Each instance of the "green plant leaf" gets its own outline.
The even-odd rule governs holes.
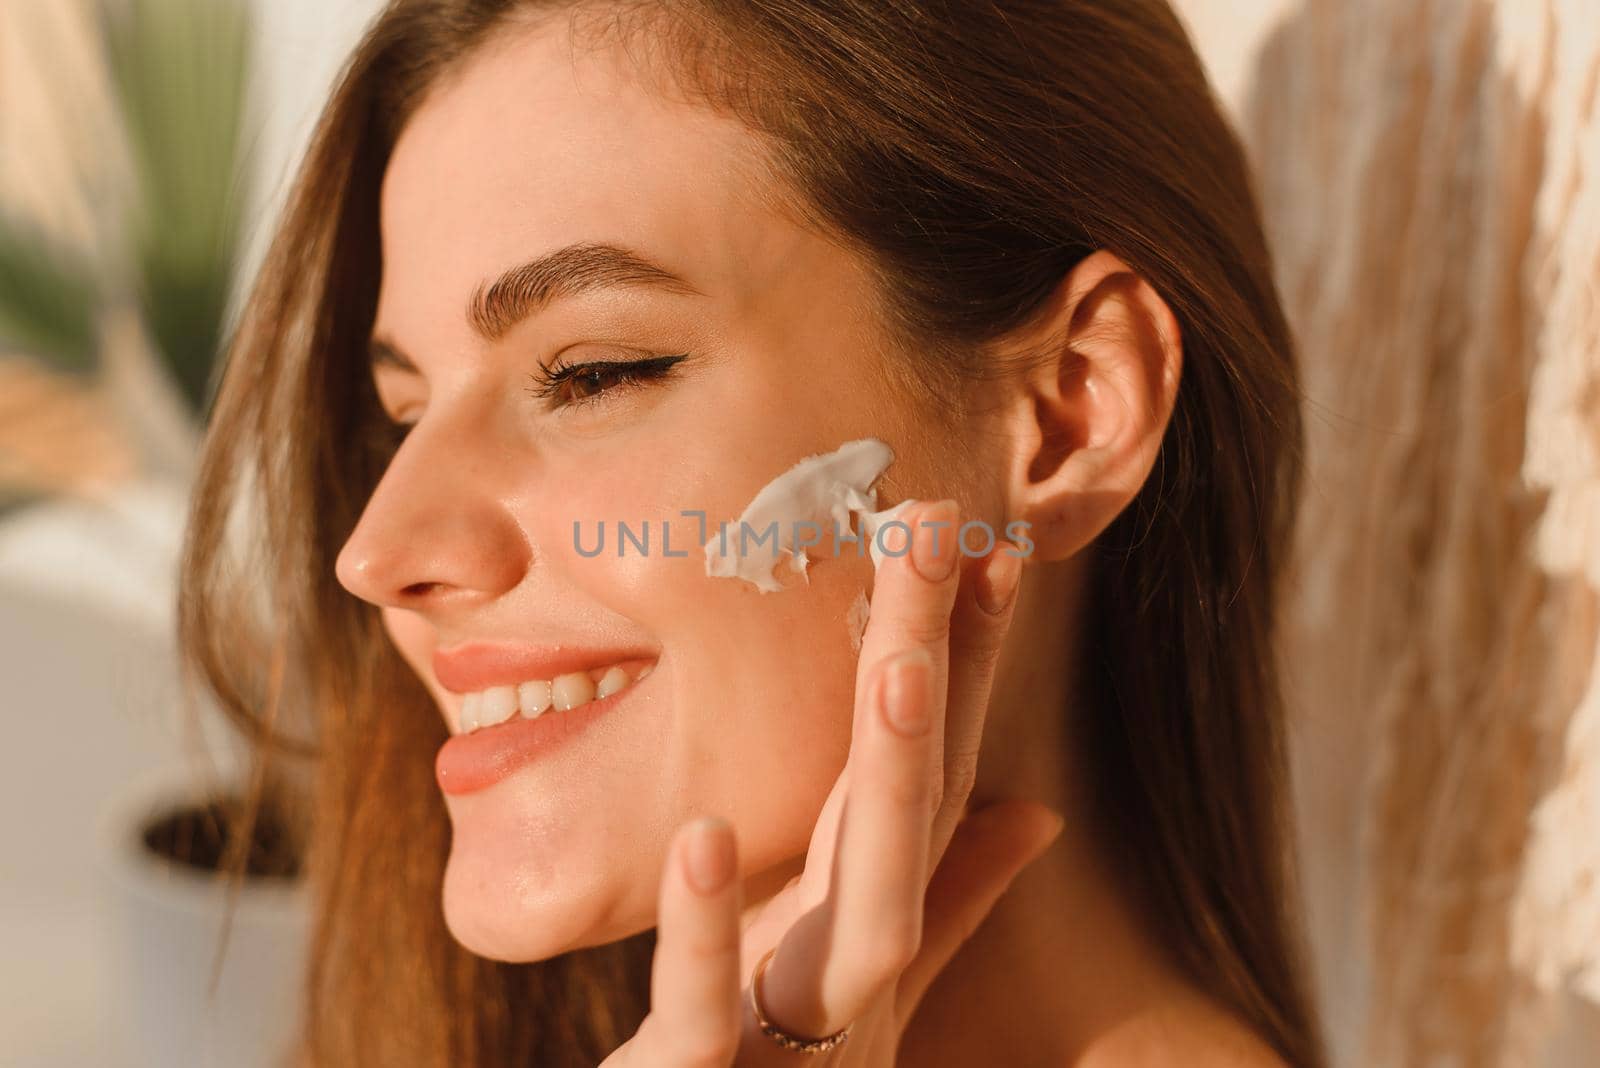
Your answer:
[[[0,217],[0,345],[43,359],[60,368],[79,373],[93,370],[97,363],[97,310],[101,294],[94,271],[86,259],[54,240],[37,227],[17,219]]]
[[[219,353],[240,244],[245,193],[240,147],[248,87],[250,26],[248,8],[239,0],[130,0],[105,9],[103,27],[113,82],[127,132],[138,188],[129,222],[134,284],[154,344],[195,412],[205,409],[211,372]]]

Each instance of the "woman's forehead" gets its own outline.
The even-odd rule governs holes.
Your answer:
[[[777,284],[808,237],[763,204],[763,192],[751,186],[760,172],[758,139],[736,119],[663,96],[634,72],[627,57],[588,44],[573,48],[562,20],[555,20],[484,50],[427,96],[402,131],[384,177],[381,204],[385,302],[401,299],[408,306],[441,301],[460,309],[476,288],[510,268],[553,250],[595,242],[637,250],[688,277],[695,287],[742,305],[746,289]]]

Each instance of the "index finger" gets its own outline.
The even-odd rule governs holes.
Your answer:
[[[869,682],[888,657],[912,648],[924,648],[932,663],[930,677],[935,699],[933,722],[935,729],[942,732],[948,671],[948,638],[960,575],[956,533],[959,514],[955,501],[945,500],[915,503],[900,519],[890,520],[876,535],[884,557],[876,569],[867,624],[863,636],[856,678],[854,732],[860,737],[862,715],[870,715]]]

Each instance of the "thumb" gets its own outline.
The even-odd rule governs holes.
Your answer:
[[[901,1020],[909,1019],[932,983],[961,946],[973,934],[1020,872],[1058,837],[1064,821],[1060,813],[1033,801],[1009,800],[992,804],[967,815],[957,826],[928,887],[925,901],[923,937],[917,956],[903,972],[896,988],[896,1013]]]

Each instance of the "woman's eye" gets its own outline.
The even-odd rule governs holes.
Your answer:
[[[686,353],[628,361],[604,361],[567,365],[557,361],[555,365],[530,374],[534,384],[529,387],[529,392],[544,401],[552,410],[596,400],[609,391],[641,385],[663,377],[678,363],[687,357]]]

